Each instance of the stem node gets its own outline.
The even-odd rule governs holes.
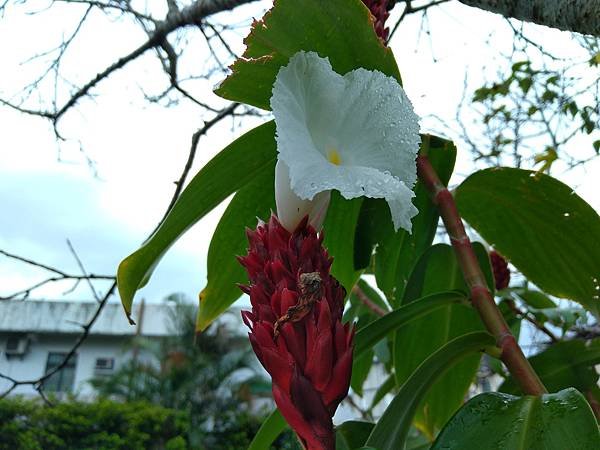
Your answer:
[[[540,395],[547,392],[544,386],[520,348],[510,330],[491,293],[465,230],[455,202],[453,196],[443,184],[426,156],[422,154],[418,156],[417,161],[418,176],[430,193],[434,202],[438,208],[454,249],[465,280],[471,292],[471,298],[472,304],[479,314],[487,330],[495,337],[497,344],[501,350],[501,359],[520,386],[524,393],[530,395]]]

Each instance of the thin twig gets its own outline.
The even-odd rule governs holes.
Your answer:
[[[51,272],[58,275],[35,285],[27,290],[27,296],[30,291],[51,281],[60,281],[68,279],[75,280],[86,280],[95,296],[98,295],[90,281],[92,279],[111,279],[113,282],[105,296],[99,299],[98,306],[94,314],[86,324],[81,325],[83,331],[74,345],[59,365],[39,378],[28,380],[17,380],[0,372],[0,378],[10,381],[11,385],[4,393],[0,394],[0,399],[6,397],[17,387],[23,385],[33,385],[44,401],[50,404],[43,391],[43,384],[46,380],[66,366],[89,335],[90,331],[110,297],[114,292],[117,286],[115,277],[97,276],[87,273],[80,259],[76,253],[71,243],[67,241],[70,249],[84,275],[72,275],[53,267],[1,250],[0,253],[8,257]],[[185,181],[193,164],[200,138],[211,128],[226,117],[233,115],[239,104],[235,103],[223,110],[192,135],[192,145],[185,165],[179,179],[176,183],[177,187],[163,217],[159,223],[158,228],[181,194]],[[14,294],[8,298],[14,298]]]
[[[239,105],[239,103],[234,103],[222,110],[214,117],[208,121],[198,130],[192,135],[190,151],[184,167],[179,178],[175,183],[176,187],[175,191],[167,208],[161,219],[150,235],[151,236],[158,230],[168,215],[175,204],[181,193],[194,161],[200,137],[204,135],[214,126],[226,117],[231,116]]]
[[[374,313],[379,316],[383,316],[388,313],[382,308],[371,300],[365,292],[356,284],[352,289],[352,291],[363,304]]]
[[[144,54],[150,49],[159,48],[165,48],[165,43],[168,35],[177,30],[189,26],[199,26],[205,18],[214,14],[232,9],[243,4],[251,3],[258,0],[198,0],[179,11],[171,11],[163,21],[157,21],[155,28],[146,41],[128,54],[122,57],[101,71],[97,75],[75,91],[63,106],[53,111],[47,110],[37,110],[26,108],[5,99],[0,99],[1,103],[22,113],[39,116],[48,119],[52,122],[56,136],[63,140],[57,128],[58,122],[63,115],[79,102],[79,100],[88,95],[92,89],[115,72],[123,68],[128,64]]]
[[[448,2],[450,0],[435,0],[423,5],[417,6],[416,7],[412,5],[412,1],[407,0],[404,2],[406,5],[400,17],[397,21],[389,34],[387,39],[387,43],[389,43],[391,39],[398,29],[402,21],[410,14],[420,12],[424,12],[428,9],[437,5]]]
[[[79,348],[87,338],[93,325],[96,321],[108,300],[112,295],[116,288],[116,281],[114,281],[109,289],[100,302],[95,312],[88,322],[82,326],[83,331],[73,346],[61,362],[55,367],[37,379],[25,380],[17,380],[2,374],[0,374],[0,378],[1,378],[11,381],[12,385],[4,393],[0,394],[0,399],[4,398],[12,392],[17,387],[23,385],[33,385],[36,390],[43,396],[42,392],[43,388],[43,383],[66,366]]]
[[[531,323],[535,327],[540,331],[547,335],[553,343],[559,342],[559,338],[546,327],[543,323],[539,322],[536,318],[531,316],[526,312],[519,309],[516,305],[514,301],[510,299],[506,301],[507,306],[517,315]]]
[[[75,275],[45,264],[8,252],[4,250],[0,249],[0,254],[10,258],[47,271],[55,274],[57,276],[51,276],[24,289],[17,291],[5,296],[0,296],[0,301],[5,300],[10,300],[19,298],[22,300],[28,298],[33,291],[51,283],[67,281],[74,281],[77,283],[84,280],[91,284],[91,280],[115,280],[115,275],[99,275],[91,273],[85,273],[82,275]]]
[[[93,295],[97,302],[100,302],[101,300],[93,285],[83,264],[81,260],[75,250],[70,240],[67,238],[67,244],[79,267]]]

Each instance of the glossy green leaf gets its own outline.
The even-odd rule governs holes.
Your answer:
[[[455,291],[448,291],[427,296],[419,300],[408,304],[383,316],[371,323],[366,327],[357,331],[354,341],[354,354],[356,358],[371,348],[390,333],[404,326],[414,320],[427,315],[440,308],[446,307],[451,304],[466,303],[466,298],[463,293]]]
[[[199,331],[204,329],[242,295],[237,283],[247,283],[248,279],[246,272],[235,256],[246,254],[248,243],[244,228],[255,228],[258,218],[268,221],[271,210],[275,210],[274,187],[274,173],[275,161],[266,164],[261,172],[257,174],[253,180],[237,192],[226,209],[215,230],[209,246],[207,262],[207,285],[200,294],[200,304],[196,326]]]
[[[508,302],[511,301],[512,303],[512,299],[502,299],[497,303],[498,307],[511,331],[511,332],[518,342],[521,330],[521,325],[523,320],[521,316],[516,314],[516,313]]]
[[[416,428],[413,426],[411,426],[406,439],[405,450],[429,450],[430,444],[431,446],[431,441]]]
[[[417,260],[431,244],[435,235],[439,218],[437,207],[430,201],[428,192],[421,183],[417,181],[413,203],[419,211],[418,215],[412,219],[413,227],[411,235],[404,230],[394,232],[388,205],[385,201],[374,199],[365,199],[357,229],[354,260],[357,268],[367,267],[375,246],[374,271],[378,287],[384,292],[390,303],[397,306],[402,298],[404,287]],[[452,142],[431,135],[422,135],[423,146],[428,145],[430,161],[443,182],[447,183],[453,170],[456,154],[456,149]]]
[[[347,200],[342,197],[338,191],[333,191],[331,195],[331,200],[323,227],[325,236],[323,244],[330,254],[334,259],[331,269],[331,273],[349,293],[359,276],[359,272],[355,271],[353,264],[354,234],[362,201],[362,198]]]
[[[578,321],[584,324],[587,322],[587,313],[585,309],[577,306],[578,307],[560,307],[539,309],[531,308],[529,310],[535,317],[539,321],[543,323],[548,322],[557,327],[560,327],[565,333],[576,325]]]
[[[389,312],[390,307],[385,300],[376,289],[373,288],[368,282],[363,279],[358,281],[358,286],[370,300],[384,311]],[[363,304],[363,308],[368,311],[372,314],[376,314],[364,305]],[[362,305],[362,301],[360,304]]]
[[[352,290],[349,297],[350,305],[346,310],[343,317],[343,322],[352,322],[357,329],[363,329],[370,323],[380,317],[364,304],[358,296],[355,290]],[[353,359],[351,383],[351,387],[354,392],[361,396],[363,395],[362,387],[367,378],[373,363],[375,354],[374,349],[369,349]],[[371,301],[385,311],[388,311],[388,307],[378,293],[363,279],[359,279],[356,286],[362,291],[362,295],[366,295]]]
[[[474,331],[483,330],[483,326],[479,317],[475,310],[469,306],[457,304],[441,308],[430,315],[416,320],[396,333],[394,344],[394,363],[397,385],[401,385],[426,358],[454,338]],[[473,355],[456,365],[441,378],[428,394],[423,403],[419,408],[414,424],[431,439],[461,405],[479,366],[479,355]],[[467,293],[468,291],[453,248],[445,244],[438,244],[431,247],[421,256],[410,277],[405,290],[404,304],[408,305],[419,302],[420,297],[437,292],[454,289]],[[483,268],[488,277],[488,285],[493,285],[488,253],[480,243],[474,243],[473,247]]]
[[[397,450],[403,448],[416,410],[433,384],[451,367],[465,357],[475,352],[482,351],[495,346],[495,341],[491,335],[481,332],[477,332],[462,336],[451,341],[424,361],[405,382],[376,425],[368,439],[366,445],[382,450]]]
[[[557,391],[570,387],[574,387],[584,392],[597,384],[599,376],[595,369],[596,365],[600,364],[600,337],[587,342],[582,340],[561,341],[554,344],[544,351],[534,356],[529,359],[535,371],[540,377],[547,389],[551,391]],[[512,377],[504,382],[499,389],[503,392],[515,394],[520,392]]]
[[[539,291],[530,290],[519,290],[515,292],[519,298],[525,302],[528,305],[533,308],[539,309],[554,308],[556,307],[556,303],[543,293]]]
[[[135,252],[123,260],[119,266],[117,276],[119,293],[125,310],[129,316],[136,291],[145,285],[152,272],[170,246],[190,227],[230,195],[250,181],[276,158],[275,127],[272,121],[250,131],[239,138],[224,149],[200,170],[189,183],[158,230]]]
[[[359,67],[383,72],[400,80],[399,72],[391,50],[385,46],[375,33],[370,13],[360,0],[277,0],[272,8],[261,21],[255,23],[250,34],[245,41],[247,47],[242,57],[232,65],[232,73],[216,90],[217,94],[229,100],[242,102],[264,109],[270,109],[270,100],[273,83],[280,68],[288,63],[289,58],[301,50],[318,52],[322,57],[328,57],[335,71],[344,74]]]
[[[363,446],[374,426],[374,423],[359,421],[347,421],[336,428],[336,450],[355,450]]]
[[[271,445],[277,438],[288,426],[285,420],[277,408],[265,419],[265,420],[254,437],[247,450],[262,450],[269,449]]]
[[[394,374],[390,374],[386,379],[379,387],[376,391],[371,404],[370,409],[372,409],[379,404],[380,401],[389,393],[393,390],[396,384]]]
[[[584,397],[577,390],[570,388],[554,394],[549,394],[538,397],[533,396],[517,397],[500,393],[487,393],[479,395],[468,401],[444,428],[431,448],[433,450],[470,450],[493,449],[528,450],[597,450],[600,446],[600,437],[598,426],[591,410]]]
[[[367,378],[373,363],[374,355],[373,350],[368,350],[359,356],[353,359],[352,368],[351,381],[350,385],[353,392],[362,397],[363,395],[363,385]]]
[[[547,293],[563,298],[568,298],[577,301],[598,317],[600,312],[600,218],[595,210],[582,199],[568,186],[549,176],[519,169],[507,168],[495,168],[477,172],[468,177],[456,190],[456,201],[461,214],[477,232],[507,258],[530,280]]]

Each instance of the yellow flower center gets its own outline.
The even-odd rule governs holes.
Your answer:
[[[341,157],[338,151],[334,148],[330,147],[327,152],[327,157],[328,161],[335,165],[340,165],[341,163]]]

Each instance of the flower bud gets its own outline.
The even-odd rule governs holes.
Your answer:
[[[247,256],[239,258],[249,275],[250,284],[240,288],[250,296],[252,311],[242,311],[243,321],[250,329],[249,337],[254,351],[263,366],[271,376],[273,396],[279,410],[296,433],[307,450],[334,450],[335,442],[332,418],[340,402],[347,394],[351,378],[353,329],[347,324],[341,323],[345,290],[330,273],[332,260],[322,245],[323,235],[317,233],[309,223],[307,215],[291,233],[273,215],[268,223],[260,223],[255,231],[248,230],[249,249]]]
[[[489,254],[493,273],[494,277],[496,290],[500,290],[508,287],[510,280],[510,272],[508,268],[508,264],[506,260],[498,253],[493,249]]]

